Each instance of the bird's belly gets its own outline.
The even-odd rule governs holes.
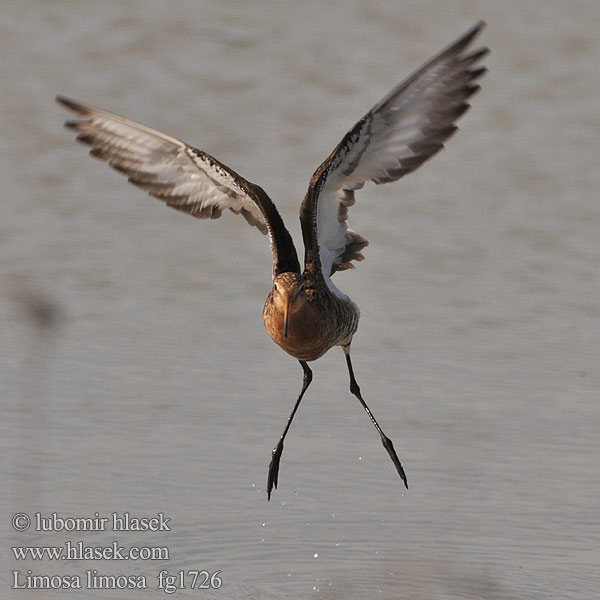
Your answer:
[[[283,333],[284,325],[283,314],[277,312],[273,306],[263,314],[263,319],[266,329],[273,341],[289,354],[299,360],[308,361],[314,361],[321,357],[332,347],[349,343],[357,327],[358,315],[344,315],[335,310],[322,312],[317,308],[306,304],[303,309],[297,312],[292,312],[289,317],[288,337],[284,337]]]
[[[328,340],[324,340],[317,335],[309,335],[305,328],[302,332],[294,331],[290,328],[287,339],[283,337],[282,331],[278,330],[273,333],[269,331],[271,338],[284,350],[289,354],[299,360],[308,361],[316,360],[325,354],[335,344],[331,344]]]

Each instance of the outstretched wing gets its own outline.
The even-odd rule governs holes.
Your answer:
[[[109,112],[58,96],[57,101],[79,115],[80,119],[66,122],[65,126],[78,132],[77,140],[92,147],[89,153],[105,161],[112,167],[126,175],[129,181],[174,208],[200,218],[218,218],[226,208],[243,216],[250,225],[255,226],[264,234],[269,234],[274,261],[274,274],[286,271],[299,272],[299,266],[293,242],[275,206],[262,188],[248,181],[206,153],[196,149],[177,139],[135,122]]]
[[[454,122],[470,107],[466,100],[480,88],[475,82],[487,69],[476,65],[489,49],[483,48],[467,54],[465,51],[485,24],[480,22],[450,46],[434,57],[394,89],[368,112],[347,134],[326,160],[315,171],[301,209],[302,230],[307,252],[307,267],[318,256],[323,273],[326,278],[338,270],[353,268],[352,260],[364,260],[361,250],[369,243],[366,239],[350,229],[347,222],[348,208],[355,203],[354,191],[363,187],[367,180],[380,184],[394,181],[414,170],[426,160],[443,148],[444,141],[452,135],[457,128]]]

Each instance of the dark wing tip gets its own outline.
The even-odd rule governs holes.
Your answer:
[[[487,73],[488,71],[487,67],[483,66],[473,70],[470,72],[472,81],[481,77]]]
[[[446,49],[442,50],[439,54],[429,61],[428,65],[444,58],[451,56],[457,56],[461,54],[479,34],[486,24],[482,19],[479,22],[466,32],[458,39],[452,43]],[[474,62],[482,57],[489,52],[489,48],[485,47],[476,51],[468,58],[472,58]]]
[[[479,34],[486,25],[485,21],[481,20],[466,32],[457,40],[441,53],[440,58],[447,55],[454,54],[459,54],[468,47],[471,43]],[[482,52],[481,56],[477,56],[477,60],[489,52],[489,48],[483,48],[473,53],[476,55]]]
[[[468,43],[478,35],[488,24],[482,19],[481,19],[465,33],[462,39]]]
[[[469,61],[473,63],[477,62],[490,53],[489,47],[483,46],[470,54],[464,59]]]
[[[58,93],[55,97],[55,101],[60,104],[68,105],[71,101],[69,100],[65,97],[59,94]]]
[[[55,98],[56,102],[71,110],[72,110],[81,114],[85,114],[86,110],[85,106],[80,103],[60,95],[57,95]]]
[[[68,120],[64,122],[64,127],[68,128],[69,129],[78,130],[80,129],[83,122],[84,121],[78,120]]]

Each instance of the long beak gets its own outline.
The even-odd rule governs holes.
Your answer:
[[[286,297],[284,305],[284,311],[283,315],[284,317],[284,330],[283,332],[284,338],[288,338],[289,324],[289,314],[290,298]]]

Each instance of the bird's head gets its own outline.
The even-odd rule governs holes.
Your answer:
[[[283,334],[284,338],[288,338],[290,315],[297,311],[300,306],[306,301],[304,280],[300,274],[291,272],[285,272],[277,275],[273,280],[272,300],[275,307],[283,316]]]

